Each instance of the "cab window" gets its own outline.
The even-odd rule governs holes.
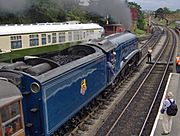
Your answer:
[[[1,107],[0,113],[2,122],[2,126],[3,136],[9,136],[14,134],[23,128],[22,124],[20,108],[20,102],[16,102],[14,103],[9,105],[2,108]]]

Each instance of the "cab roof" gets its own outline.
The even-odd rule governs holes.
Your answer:
[[[0,79],[0,108],[8,104],[21,98],[22,98],[22,96],[18,88],[13,84],[9,82],[4,79]]]
[[[122,32],[124,33],[116,33],[110,36],[105,37],[114,44],[113,45],[117,46],[125,42],[135,39],[137,39],[135,35],[131,33],[127,32]]]

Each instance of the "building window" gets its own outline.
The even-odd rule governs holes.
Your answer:
[[[11,49],[23,48],[22,47],[22,37],[20,36],[11,36]]]
[[[41,34],[42,45],[46,45],[46,34]]]
[[[30,41],[30,46],[35,46],[39,45],[39,38],[38,34],[34,34],[36,35],[29,35]]]
[[[59,32],[59,43],[65,42],[65,32],[61,32],[60,34]]]
[[[83,38],[83,32],[81,31],[79,31],[79,39],[82,40]]]
[[[23,128],[21,116],[20,107],[20,102],[15,102],[17,103],[14,103],[10,105],[8,105],[4,107],[0,110],[0,113],[2,121],[2,125],[3,135],[8,136],[15,134],[17,132]]]
[[[56,33],[52,33],[52,43],[56,43],[57,42],[56,37]]]
[[[83,32],[83,39],[86,39],[86,32]]]
[[[72,41],[72,32],[68,32],[68,41]]]
[[[74,31],[73,33],[74,41],[78,41],[80,38],[79,31]]]
[[[93,39],[94,37],[94,30],[87,30],[86,36],[87,34],[87,39]]]
[[[48,43],[51,43],[51,35],[48,35]]]
[[[90,35],[94,37],[94,30],[90,30]]]

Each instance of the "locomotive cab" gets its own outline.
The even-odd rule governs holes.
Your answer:
[[[112,82],[114,85],[114,80],[118,78],[119,78],[119,80],[123,79],[131,70],[131,69],[135,68],[141,56],[140,57],[141,52],[138,48],[138,41],[135,35],[132,34],[128,32],[121,32],[123,33],[118,33],[107,36],[105,38],[103,41],[98,41],[97,39],[98,45],[96,46],[103,50],[107,57],[107,84],[111,84]]]
[[[0,77],[0,115],[0,136],[23,136],[25,135],[24,132],[23,118],[22,107],[22,95],[21,95],[19,90],[14,84],[10,83],[7,79],[3,78]]]

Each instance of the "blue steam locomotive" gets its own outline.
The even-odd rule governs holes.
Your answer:
[[[30,57],[26,58],[22,61],[17,61],[16,63],[8,64],[0,64],[0,75],[1,79],[6,79],[6,82],[10,82],[18,88],[22,96],[22,105],[24,121],[24,125],[26,135],[43,135],[47,136],[51,135],[60,127],[91,101],[116,79],[121,77],[127,73],[129,69],[136,66],[141,57],[141,53],[138,47],[138,41],[134,34],[127,32],[114,34],[101,39],[94,40],[71,47],[60,52],[56,52],[44,55],[40,57]],[[0,123],[5,125],[1,125],[2,135],[6,135],[6,126],[14,121],[11,117],[10,119]],[[12,131],[16,133],[18,131]]]

